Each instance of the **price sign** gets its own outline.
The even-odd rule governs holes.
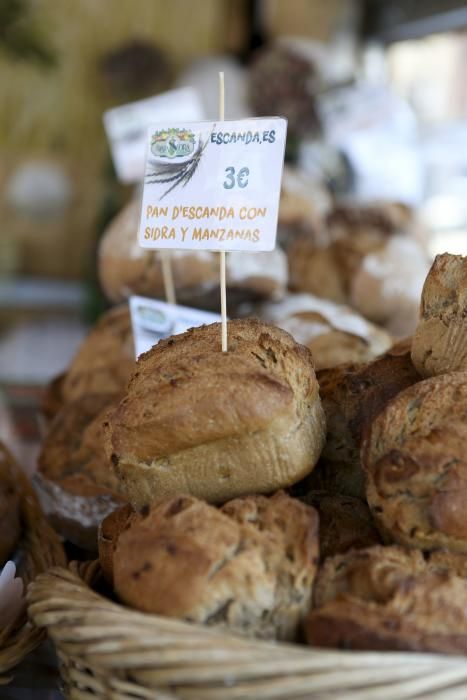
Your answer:
[[[275,246],[280,190],[284,157],[287,124],[285,119],[274,117],[233,121],[185,123],[160,123],[152,125],[148,131],[146,165],[139,232],[139,244],[145,248],[204,249],[218,251],[271,251]]]
[[[115,169],[119,180],[124,183],[132,183],[139,182],[143,179],[145,163],[146,143],[146,132],[149,125],[155,121],[177,119],[182,115],[185,120],[198,120],[204,118],[204,110],[198,93],[192,88],[187,87],[162,93],[153,97],[119,106],[106,111],[103,116],[104,125],[110,146]]]

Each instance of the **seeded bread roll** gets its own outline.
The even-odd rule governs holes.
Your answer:
[[[80,347],[65,376],[61,385],[61,392],[64,404],[73,401],[89,394],[106,394],[115,393],[123,390],[134,367],[135,361],[133,338],[129,310],[127,305],[122,305],[103,314],[88,335]]]
[[[372,424],[362,446],[362,461],[367,477],[367,500],[381,529],[387,538],[401,544],[428,550],[444,547],[456,552],[467,552],[467,457],[465,449],[467,442],[467,370],[426,379],[404,390],[388,403]]]
[[[427,377],[457,370],[467,369],[467,257],[446,254],[437,256],[426,279],[423,289],[420,312],[420,319],[414,337],[412,349],[412,361],[422,376]]]
[[[233,497],[254,492],[267,493],[296,482],[312,470],[322,449],[325,435],[325,423],[310,352],[285,332],[254,319],[230,321],[228,325],[229,352],[221,353],[221,328],[219,323],[197,328],[161,341],[139,359],[125,397],[109,416],[107,433],[108,451],[123,490],[135,508],[140,509],[156,496],[174,495],[182,490],[212,502],[223,502]]]
[[[314,509],[280,492],[270,498],[254,496],[233,500],[218,509],[190,496],[179,496],[154,502],[143,514],[136,516],[118,538],[114,556],[114,584],[117,595],[126,603],[144,611],[204,624],[220,626],[238,634],[263,638],[294,640],[297,636],[300,625],[309,608],[313,581],[318,561],[318,516]]]
[[[13,552],[20,538],[21,533],[20,512],[20,493],[18,489],[17,480],[15,476],[14,459],[4,445],[0,441],[0,566],[1,568]]]
[[[110,466],[104,448],[103,424],[110,406],[120,397],[113,394],[90,394],[64,406],[54,419],[43,444],[38,463],[38,471],[34,479],[42,507],[55,528],[67,539],[79,546],[92,551],[97,550],[97,527],[102,519],[122,502],[119,492],[119,482]]]
[[[290,294],[280,303],[266,303],[259,305],[256,309],[260,317],[287,331],[299,342],[306,346],[311,350],[316,370],[338,365],[344,362],[363,362],[375,357],[390,347],[391,343],[390,336],[383,330],[373,325],[351,309],[314,296],[310,294]]]
[[[141,248],[136,240],[140,214],[140,203],[136,200],[130,202],[111,223],[102,238],[99,250],[99,276],[102,288],[109,299],[114,302],[124,301],[134,294],[165,299],[165,292],[160,255],[158,251]],[[229,292],[229,301],[231,305],[250,299],[282,298],[287,285],[287,260],[284,252],[279,248],[273,251],[251,254],[233,253],[226,257],[226,281]],[[217,254],[203,250],[174,250],[170,252],[172,270],[178,302],[205,308],[219,309],[219,275]]]
[[[361,549],[382,543],[370,511],[366,503],[360,499],[324,491],[310,491],[300,498],[308,504],[313,506],[317,511],[319,516],[319,545],[321,560],[334,555],[344,553],[351,549]]]
[[[322,460],[310,478],[316,481],[317,487],[328,488],[333,491],[337,488],[341,488],[341,493],[365,498],[365,481],[360,460],[360,450],[364,432],[388,401],[404,389],[421,379],[412,364],[410,356],[411,339],[406,339],[393,346],[385,354],[369,363],[361,364],[349,364],[319,371],[317,375],[320,386],[320,395],[326,416],[327,429],[326,442],[322,455]]]
[[[308,616],[306,625],[308,642],[321,647],[335,647],[365,650],[408,650],[463,654],[467,653],[467,581],[456,575],[432,569],[419,552],[398,547],[377,547],[355,551],[327,559],[317,577],[314,593],[314,608]]]

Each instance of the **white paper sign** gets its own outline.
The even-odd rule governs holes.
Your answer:
[[[139,182],[143,179],[145,163],[146,147],[146,133],[148,126],[156,121],[184,119],[191,121],[196,121],[204,118],[204,112],[201,100],[197,92],[193,88],[187,87],[163,93],[153,97],[113,108],[105,112],[103,116],[104,125],[110,146],[115,169],[119,180],[125,183],[132,183]]]
[[[153,347],[160,339],[184,332],[189,328],[221,321],[220,315],[213,313],[177,305],[172,305],[161,301],[133,295],[130,299],[130,310],[134,341],[136,358]]]
[[[139,232],[139,244],[145,248],[160,248],[220,250],[269,251],[275,248],[280,191],[285,147],[287,123],[285,119],[274,117],[231,121],[187,123],[159,123],[151,126],[148,132],[146,165]]]

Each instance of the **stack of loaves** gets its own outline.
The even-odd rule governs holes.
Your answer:
[[[388,347],[376,358],[370,355],[315,371],[311,351],[282,329],[254,318],[229,321],[229,351],[222,354],[219,324],[207,325],[161,341],[134,364],[126,384],[98,394],[102,402],[86,426],[67,431],[65,416],[75,402],[64,402],[52,423],[41,458],[42,474],[56,483],[92,477],[126,502],[100,521],[98,540],[101,568],[120,601],[141,610],[222,628],[241,635],[358,649],[408,649],[467,654],[467,358],[465,341],[467,259],[446,254],[437,258],[425,282],[416,336]]]

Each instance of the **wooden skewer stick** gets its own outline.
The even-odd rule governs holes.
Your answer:
[[[221,307],[221,324],[222,352],[228,352],[227,322],[227,312],[226,289],[226,255],[225,251],[220,251],[220,285]],[[223,121],[225,117],[225,95],[224,72],[219,72],[219,120]]]
[[[168,250],[161,250],[160,253],[161,259],[163,280],[166,298],[167,303],[175,305],[176,303],[176,295],[171,262],[170,251]]]

